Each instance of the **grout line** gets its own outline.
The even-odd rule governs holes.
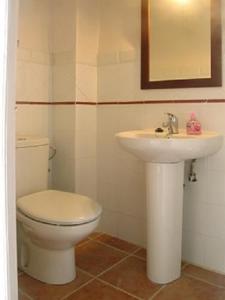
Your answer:
[[[183,276],[195,279],[196,280],[200,281],[204,283],[206,283],[212,286],[219,288],[225,289],[225,286],[220,285],[216,284],[204,279],[198,277],[187,273],[184,273]]]
[[[107,269],[103,271],[95,277],[98,278],[112,269],[118,265],[123,262],[130,257],[134,256],[133,255],[132,252],[131,254],[126,256],[127,257],[122,258],[121,260],[114,264],[112,266]]]
[[[144,259],[134,255],[134,254],[141,249],[143,248],[139,247],[131,252],[129,253],[119,249],[100,241],[94,240],[95,241],[98,243],[113,249],[121,252],[124,254],[126,254],[127,255],[116,263],[111,266],[94,277],[93,278],[93,280],[98,280],[105,284],[106,284],[117,290],[118,290],[138,300],[142,300],[144,298],[141,298],[135,295],[108,282],[100,278],[103,275],[118,265],[122,263],[127,259],[130,257],[134,257],[138,259],[142,260]],[[92,274],[86,271],[83,271],[83,269],[79,268],[82,271],[86,273],[87,275],[92,276],[94,276]],[[60,300],[67,300],[64,298]],[[76,291],[72,292],[75,293],[75,292]],[[91,282],[90,280],[89,282]]]
[[[80,268],[76,268],[87,275],[92,277],[91,279],[73,291],[68,294],[64,296],[59,300],[66,300],[66,298],[75,293],[79,290],[84,287],[90,283],[95,280],[98,280],[105,284],[106,284],[120,291],[121,291],[126,294],[133,297],[134,298],[138,300],[142,300],[142,298],[138,297],[137,296],[130,293],[125,290],[122,289],[114,285],[99,278],[101,276],[106,272],[111,270],[114,267],[118,265],[122,262],[126,260],[127,258],[132,256],[132,254],[130,254],[122,259],[118,262],[114,264],[110,267],[97,275],[94,275]]]
[[[94,275],[78,267],[76,267],[76,270],[78,270],[83,273],[93,278],[96,278],[96,275]]]
[[[105,270],[96,275],[94,275],[88,272],[83,270],[84,269],[79,268],[80,271],[84,272],[88,275],[90,275],[95,278],[97,279],[98,278],[115,267],[124,261],[128,258],[134,255],[131,254],[126,256],[125,257],[120,259],[119,261],[115,263]]]
[[[146,257],[139,256],[136,254],[139,250],[143,249],[143,247],[139,247],[136,251],[133,252],[133,256],[142,260],[146,261],[147,260]]]
[[[158,290],[151,296],[150,297],[148,300],[152,300],[159,294],[160,294],[161,291],[167,287],[167,285],[162,285],[164,286],[161,286],[159,290]]]
[[[142,248],[143,247],[139,247],[132,253],[134,254],[141,250]]]
[[[93,275],[95,279],[96,277],[96,279],[103,275],[105,273],[109,271],[114,267],[118,265],[122,262],[126,260],[127,258],[131,256],[132,255],[129,255],[123,258],[117,262],[115,263],[111,266],[105,270],[96,275],[94,275],[88,272],[83,270],[84,269],[79,268],[83,273],[84,271],[87,275],[91,275],[93,278]]]
[[[18,296],[19,294],[19,293],[23,296],[27,297],[29,300],[33,300],[33,298],[28,294],[23,291],[24,290],[18,289]]]
[[[89,237],[90,240],[94,240],[103,235],[103,233],[99,233],[94,237]]]
[[[91,239],[88,239],[88,240],[81,242],[77,245],[75,245],[74,249],[75,247],[75,249],[87,244],[87,243],[91,241]]]
[[[133,293],[130,293],[127,291],[119,287],[115,286],[114,285],[99,278],[97,278],[95,279],[103,283],[104,284],[109,286],[128,295],[133,297],[134,298],[139,300],[143,300],[143,298],[141,298],[132,294]]]
[[[129,253],[133,255],[137,252],[143,248],[139,247],[137,249]]]
[[[105,246],[114,250],[116,250],[124,254],[128,255],[133,254],[133,251],[132,252],[128,252],[115,247],[110,245],[98,240],[90,240],[96,242],[97,243]],[[136,250],[137,249],[134,250],[135,252]]]
[[[133,254],[133,257],[140,259],[146,262],[146,258],[144,258],[140,256]]]
[[[75,293],[90,283],[96,279],[94,277],[92,278],[77,288],[69,293],[65,295],[61,298],[59,299],[62,300],[66,300],[67,298]]]

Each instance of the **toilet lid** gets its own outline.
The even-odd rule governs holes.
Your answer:
[[[40,192],[21,197],[17,201],[17,209],[27,216],[35,220],[40,221],[46,223],[60,225],[73,225],[91,222],[92,221],[99,217],[102,211],[101,206],[95,201],[85,196],[77,194],[64,192],[53,190],[49,190]]]

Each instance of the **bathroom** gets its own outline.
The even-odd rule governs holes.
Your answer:
[[[195,111],[203,130],[217,131],[225,137],[225,96],[224,79],[221,87],[170,88],[164,89],[140,89],[141,49],[141,0],[20,0],[19,5],[17,38],[16,123],[16,136],[34,136],[49,137],[51,147],[50,154],[56,149],[56,155],[49,161],[48,188],[85,195],[98,202],[103,210],[100,222],[95,234],[79,246],[77,253],[84,252],[78,260],[79,283],[47,286],[19,271],[19,299],[91,299],[90,295],[95,299],[174,299],[172,284],[177,285],[179,290],[189,292],[188,285],[201,290],[199,295],[204,299],[223,299],[225,292],[225,152],[224,144],[217,153],[206,158],[198,159],[195,164],[197,182],[188,182],[189,162],[185,169],[182,248],[182,260],[197,267],[188,266],[182,282],[172,283],[167,298],[164,292],[165,286],[151,285],[144,276],[146,239],[146,214],[145,169],[144,163],[122,149],[115,138],[115,134],[122,131],[161,127],[165,117],[164,112],[171,112],[179,118],[179,128],[185,128],[191,112]],[[134,278],[122,278],[122,285],[112,278],[94,278],[103,271],[100,256],[107,260],[107,256],[113,256],[109,249],[118,252],[119,259],[124,260],[120,246],[128,247],[130,264],[124,266],[120,272],[130,274]],[[96,255],[97,271],[90,272],[85,264],[85,258],[91,260],[88,250]],[[225,7],[221,0],[222,24],[222,44],[224,43],[225,33],[224,25]],[[102,290],[103,285],[106,291],[105,298],[96,292]],[[225,70],[225,62],[221,60],[222,70]],[[95,246],[101,247],[101,253],[97,252]],[[198,299],[196,295],[192,299]]]

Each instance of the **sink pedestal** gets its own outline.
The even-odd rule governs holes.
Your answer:
[[[138,130],[121,132],[116,135],[122,147],[140,159],[146,162],[147,198],[147,274],[150,280],[155,282],[164,284],[174,280],[180,277],[181,269],[182,220],[183,196],[184,161],[208,156],[218,151],[222,144],[223,136],[215,132],[204,132],[198,136],[187,134],[185,129],[180,129],[180,133],[164,137],[158,137],[152,128],[147,130]]]
[[[184,165],[184,161],[176,163],[146,163],[147,210],[147,275],[150,280],[154,282],[163,284],[174,280],[180,277],[181,269],[182,230],[183,197]]]

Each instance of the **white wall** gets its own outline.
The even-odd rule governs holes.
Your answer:
[[[71,101],[75,101],[76,93],[75,86],[76,76],[75,61],[76,51],[75,47],[76,39],[76,2],[73,0],[51,0],[51,5],[52,9],[51,14],[51,30],[52,34],[51,41],[51,50],[53,58],[52,75],[53,73],[52,80],[53,91],[52,98],[53,102],[62,102],[63,105],[54,105],[52,109],[53,119],[52,125],[53,137],[53,143],[57,150],[56,156],[53,160],[53,188],[71,192],[75,191],[75,105],[64,105],[63,102]]]
[[[99,5],[98,0],[94,1],[55,0],[42,1],[34,0],[30,1],[21,0],[19,22],[19,43],[17,65],[17,101],[24,101],[28,103],[17,105],[17,134],[24,135],[31,135],[50,136],[52,144],[56,147],[57,153],[52,163],[52,187],[68,191],[74,191],[77,184],[77,192],[83,193],[96,198],[96,107],[76,107],[63,102],[86,101],[97,101],[97,61],[99,26]],[[61,105],[43,105],[47,102],[52,103],[61,102]],[[88,147],[84,147],[87,140],[89,142]],[[34,101],[42,103],[34,105]]]
[[[19,0],[18,32],[17,55],[16,94],[16,101],[31,102],[35,102],[38,104],[16,104],[16,135],[31,135],[47,137],[52,141],[52,109],[47,105],[40,104],[41,102],[45,103],[51,101],[52,95],[52,56],[50,51],[51,45],[49,38],[50,34],[50,15],[51,9],[49,1],[28,0]],[[49,183],[51,186],[51,173],[49,173]]]
[[[170,111],[178,116],[180,123],[180,127],[184,127],[191,111],[195,111],[205,130],[217,130],[225,136],[225,125],[224,121],[225,109],[225,104],[208,104],[167,104],[113,105],[99,106],[97,118],[98,128],[97,148],[98,158],[98,198],[104,208],[102,228],[107,232],[141,245],[145,246],[145,175],[143,163],[119,148],[113,135],[118,131],[161,126],[164,112]],[[140,0],[109,1],[101,1],[101,26],[99,52],[98,89],[99,101],[155,100],[192,99],[224,99],[225,91],[225,86],[216,88],[167,89],[163,90],[140,90]],[[183,242],[183,259],[211,269],[225,273],[225,151],[225,146],[217,154],[204,159],[198,160],[197,165],[198,182],[191,184],[186,180],[184,207]],[[223,44],[225,36],[225,8],[223,2]],[[225,69],[223,61],[223,71]]]
[[[99,0],[78,0],[76,8],[76,27],[77,31],[76,38],[76,98],[81,104],[76,106],[76,129],[75,133],[76,137],[76,166],[75,170],[76,178],[76,192],[92,197],[93,199],[97,199],[97,176],[96,147],[96,135],[97,131],[96,122],[96,115],[97,111],[95,105],[82,105],[83,102],[92,102],[96,103],[97,99],[97,59],[99,43],[100,22],[99,15]]]
[[[25,0],[21,0],[19,7],[18,30],[17,66],[16,100],[19,101],[48,102],[51,98],[52,91],[51,80],[51,59],[49,39],[49,18],[50,14],[49,1]],[[49,136],[50,134],[50,124],[51,114],[48,106],[36,105],[17,105],[17,111],[16,115],[17,119],[17,124],[16,128],[17,134],[23,134]]]

